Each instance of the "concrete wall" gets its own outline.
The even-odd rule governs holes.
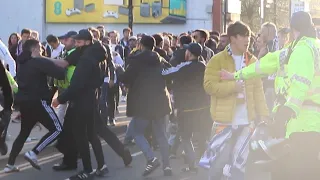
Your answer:
[[[61,24],[45,23],[45,0],[4,0],[1,4],[0,17],[1,24],[0,31],[0,38],[2,38],[6,43],[9,35],[13,32],[20,32],[24,28],[30,28],[39,31],[41,40],[45,40],[46,35],[50,34],[61,35],[70,30],[79,30],[86,27],[97,26],[97,24]],[[134,24],[133,27],[135,33],[143,32],[150,34],[165,31],[171,32],[176,34],[187,31],[199,28],[210,29],[212,28],[212,15],[206,11],[213,5],[213,0],[187,0],[187,23],[182,25],[166,24]],[[128,26],[125,24],[105,24],[107,31],[116,30],[122,32],[123,27],[124,28]]]

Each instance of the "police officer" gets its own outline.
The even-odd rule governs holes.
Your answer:
[[[233,74],[225,71],[220,72],[223,79],[246,79],[269,74],[277,73],[275,85],[277,96],[276,103],[274,109],[274,121],[271,125],[272,135],[277,138],[287,137],[290,148],[289,153],[283,158],[278,160],[276,164],[276,171],[272,173],[272,180],[288,179],[293,180],[312,180],[319,179],[320,175],[319,169],[320,165],[319,157],[320,147],[320,98],[319,94],[320,80],[320,69],[319,65],[320,57],[320,43],[316,36],[316,32],[310,14],[303,12],[297,12],[291,17],[290,28],[295,39],[289,47],[273,53],[268,54],[255,63]]]

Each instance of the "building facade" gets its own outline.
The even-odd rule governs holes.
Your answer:
[[[83,13],[87,13],[87,16],[72,17],[66,20],[67,16],[78,15],[73,11],[71,12],[66,10],[66,7],[63,7],[63,2],[69,3],[73,0],[57,0],[52,4],[47,4],[54,2],[51,0],[12,0],[2,2],[0,14],[0,19],[2,23],[0,30],[0,38],[6,41],[9,36],[12,32],[20,32],[24,27],[39,31],[41,40],[45,40],[45,38],[48,34],[61,35],[70,30],[79,30],[83,28],[100,25],[105,25],[107,31],[116,30],[122,33],[122,29],[129,26],[121,13],[125,14],[127,10],[125,4],[129,0],[98,0],[105,3],[120,2],[124,4],[116,8],[118,9],[120,14],[118,18],[111,12],[104,11],[103,15],[105,18],[114,19],[107,22],[101,20],[101,17],[96,17],[96,13],[101,11],[101,6],[91,2],[99,2],[95,0],[75,0],[71,7],[67,9],[76,8],[83,9]],[[158,13],[166,14],[166,9],[157,7],[157,3],[167,4],[164,2],[178,1],[176,0],[167,0],[157,1],[149,0],[148,1],[132,0],[138,4],[133,8],[141,10],[138,15],[134,11],[136,24],[135,22],[133,25],[134,34],[142,32],[149,34],[166,31],[177,34],[200,28],[212,30],[212,20],[213,0],[184,0],[186,4],[185,13],[185,22],[177,22],[169,16],[158,22],[151,20],[150,21],[146,18],[141,20],[139,16],[150,16],[149,20],[156,17]],[[185,12],[176,11],[169,9],[169,3],[167,3],[169,15],[174,14],[180,14]],[[149,4],[151,11],[142,12],[141,8],[145,8],[150,1]],[[56,9],[62,4],[62,11]],[[54,17],[53,13],[57,14],[57,18]],[[53,5],[54,10],[50,9]],[[56,2],[62,2],[60,5]]]

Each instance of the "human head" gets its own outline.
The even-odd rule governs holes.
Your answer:
[[[208,40],[209,36],[209,35],[208,31],[207,31],[203,29],[199,29],[195,31],[194,34],[194,38],[196,42],[202,45],[204,45],[207,40]]]
[[[185,45],[186,49],[185,56],[186,61],[194,60],[199,59],[200,55],[201,57],[202,51],[202,46],[198,43],[190,43],[189,45]]]
[[[297,12],[292,15],[290,23],[290,29],[291,29],[294,36],[294,39],[297,39],[298,37],[307,36],[305,37],[315,38],[317,37],[317,33],[314,26],[311,16],[309,13],[302,11],[298,12]]]
[[[244,53],[247,52],[249,46],[250,40],[251,31],[249,27],[249,26],[240,21],[237,21],[229,26],[227,30],[227,34],[230,40],[230,44],[232,48],[233,53],[239,55]]]
[[[130,40],[128,41],[130,49],[132,49],[136,47],[137,46],[137,42],[138,38],[136,36],[132,36],[128,39]]]
[[[39,40],[39,35],[38,31],[32,30],[31,33],[30,38],[34,39]]]
[[[288,28],[283,28],[279,30],[278,33],[279,47],[282,48],[289,42],[290,29]]]
[[[265,42],[273,41],[277,36],[277,29],[275,24],[270,22],[265,22],[267,23],[264,23],[261,27],[260,33],[259,33],[261,37],[262,37]]]
[[[99,30],[95,28],[91,28],[90,30],[92,33],[94,40],[100,40],[100,35],[101,37],[100,32]]]
[[[103,41],[101,42],[105,45],[110,45],[110,38],[108,36],[104,36],[101,41]]]
[[[78,33],[75,31],[71,31],[67,32],[65,35],[58,37],[61,39],[63,39],[63,44],[65,45],[65,49],[68,50],[70,50],[75,47],[75,44],[74,35],[75,37]]]
[[[108,34],[109,38],[110,36],[111,44],[118,44],[119,38],[119,33],[116,31],[110,31]]]
[[[15,45],[21,40],[21,36],[17,33],[12,33],[9,37],[8,44],[9,48],[14,45]]]
[[[35,39],[30,39],[26,41],[25,42],[22,47],[24,53],[29,54],[29,56],[31,55],[32,57],[36,57],[41,56],[42,52],[41,44],[40,41],[39,41]]]
[[[59,41],[58,37],[57,37],[53,35],[48,35],[46,39],[49,45],[54,49],[56,49],[59,45],[60,42]]]
[[[210,34],[210,38],[211,38],[215,39],[213,37],[215,36],[220,37],[220,33],[217,31],[211,31]]]
[[[21,40],[23,44],[26,40],[30,39],[31,31],[30,29],[22,29],[21,34]]]
[[[142,37],[139,44],[140,44],[140,48],[142,48],[139,50],[153,50],[156,44],[156,39],[155,41],[154,37],[146,35],[142,36]]]
[[[102,39],[105,35],[106,34],[105,27],[102,25],[98,25],[100,26],[97,26],[98,31],[99,30],[100,34],[100,38],[102,41]]]
[[[129,28],[125,28],[124,27],[123,32],[124,39],[128,39],[130,37],[131,33],[131,29]]]
[[[218,49],[219,51],[223,51],[229,43],[229,38],[227,34],[225,33],[223,34],[221,34],[220,39],[218,43]]]
[[[165,51],[169,51],[171,47],[171,45],[170,40],[168,36],[167,36],[163,38],[163,48]]]
[[[180,48],[183,48],[183,46],[189,44],[193,42],[193,38],[189,35],[184,35],[180,37],[179,40],[180,44]]]
[[[155,39],[156,43],[156,47],[161,48],[162,50],[163,46],[163,36],[160,34],[154,34],[153,37]]]
[[[80,30],[78,34],[75,36],[74,37],[74,38],[76,42],[75,44],[77,48],[79,48],[90,45],[93,43],[93,36],[91,31],[87,29],[83,29],[81,30]]]
[[[178,38],[175,34],[174,36],[173,34],[171,44],[172,47],[176,47],[178,43]]]
[[[259,51],[264,48],[266,48],[266,43],[263,39],[262,37],[258,36],[255,44],[258,51]]]
[[[206,46],[210,48],[213,52],[216,52],[217,48],[217,43],[214,39],[210,38],[206,43]]]

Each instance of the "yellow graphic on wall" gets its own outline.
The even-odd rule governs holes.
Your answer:
[[[128,23],[129,10],[128,7],[128,0],[46,0],[46,22],[51,23]],[[186,22],[186,0],[133,0],[133,19],[134,23],[167,23],[180,24]]]

